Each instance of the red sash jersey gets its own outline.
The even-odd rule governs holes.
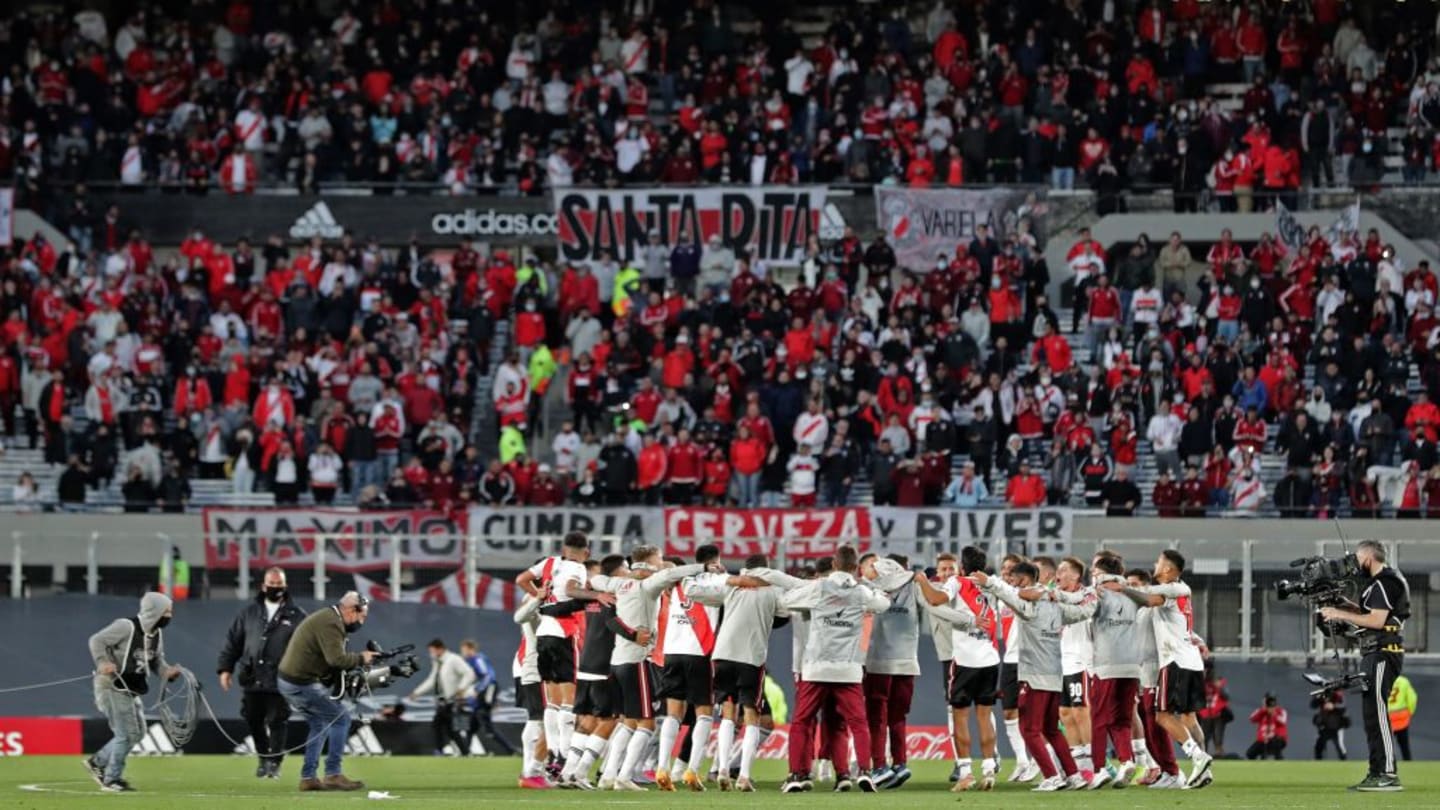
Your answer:
[[[670,482],[676,484],[696,484],[700,482],[702,476],[704,460],[700,450],[693,442],[681,442],[671,447],[667,455]]]

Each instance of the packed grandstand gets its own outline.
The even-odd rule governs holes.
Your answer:
[[[1402,262],[1376,232],[1203,242],[1176,231],[1121,245],[1044,233],[1030,223],[962,240],[923,266],[902,265],[882,234],[849,231],[812,242],[793,268],[747,255],[748,245],[659,232],[629,257],[570,263],[498,244],[433,251],[387,233],[215,242],[201,226],[179,245],[154,246],[128,223],[140,207],[185,205],[185,195],[339,191],[535,195],[572,186],[841,183],[935,188],[1009,182],[1095,191],[1101,214],[1124,205],[1121,193],[1168,186],[1178,210],[1251,211],[1296,204],[1302,187],[1424,181],[1440,151],[1440,63],[1429,56],[1430,3],[1305,4],[1143,3],[1135,7],[1038,1],[906,12],[873,4],[819,26],[754,14],[744,3],[616,10],[543,2],[516,19],[494,10],[436,14],[428,3],[189,5],[173,16],[160,5],[122,17],[22,12],[7,19],[0,176],[14,181],[16,206],[38,212],[69,241],[24,238],[3,254],[0,383],[12,501],[25,508],[185,509],[191,502],[412,504],[457,511],[471,504],[1073,505],[1129,514],[1427,515],[1440,511],[1440,363],[1435,276],[1426,262]],[[1065,267],[1047,263],[1043,238],[1066,239]],[[1064,305],[1049,295],[1053,280],[1067,280]]]

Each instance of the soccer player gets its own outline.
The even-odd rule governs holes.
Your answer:
[[[574,712],[576,716],[576,731],[566,755],[566,762],[556,786],[561,788],[589,790],[594,788],[588,779],[592,766],[603,754],[616,726],[621,700],[620,692],[611,672],[611,661],[617,636],[612,626],[616,608],[597,601],[580,602],[572,599],[567,605],[584,605],[585,632],[577,675],[577,684]],[[624,556],[616,554],[605,557],[592,572],[590,586],[598,591],[611,578],[628,574]]]
[[[1022,732],[1030,754],[1046,778],[1032,791],[1045,792],[1082,788],[1088,783],[1079,773],[1059,726],[1060,691],[1062,686],[1060,637],[1063,626],[1087,620],[1090,614],[1086,608],[1057,601],[1043,590],[1036,588],[1041,573],[1033,563],[1017,563],[1012,569],[1013,586],[977,570],[968,577],[985,591],[1011,607],[1020,621],[1018,633],[1022,638],[1018,669],[1020,684],[1020,716]],[[1048,741],[1061,765],[1058,769],[1045,748]]]
[[[1123,582],[1123,562],[1117,554],[1102,551],[1092,559],[1092,581],[1096,589],[1091,603],[1095,611],[1090,624],[1093,636],[1093,676],[1090,689],[1091,755],[1095,773],[1089,784],[1090,789],[1098,789],[1112,783],[1117,788],[1127,787],[1135,775],[1136,765],[1131,731],[1139,685],[1139,645],[1136,621],[1138,606],[1122,595],[1099,588],[1106,582]],[[1120,766],[1113,770],[1105,767],[1107,743],[1113,744]]]
[[[654,735],[656,698],[649,656],[655,640],[660,594],[683,578],[703,572],[705,567],[698,564],[665,568],[659,548],[641,545],[632,550],[629,575],[609,578],[603,585],[616,595],[615,612],[611,625],[618,637],[611,658],[612,671],[622,698],[623,729],[615,734],[599,788],[620,791],[645,791],[632,779]]]
[[[998,606],[999,634],[1004,646],[1001,662],[1001,671],[999,695],[1007,739],[1016,759],[1015,767],[1006,779],[1010,782],[1032,782],[1040,773],[1039,767],[1030,757],[1020,729],[1019,700],[1020,684],[1018,676],[1020,637],[1014,625],[1015,613],[1008,605],[1002,603]],[[1001,563],[1000,576],[1003,581],[1011,583],[1015,564],[1026,561],[1019,554],[1007,554]]]
[[[729,791],[732,787],[741,792],[753,792],[752,767],[760,741],[759,710],[764,694],[764,671],[770,637],[774,628],[788,621],[789,612],[782,604],[783,592],[777,587],[764,587],[772,578],[789,578],[781,572],[771,571],[766,555],[753,555],[747,558],[739,576],[725,579],[702,578],[693,583],[690,598],[709,605],[722,604],[724,617],[717,636],[712,659],[714,663],[714,702],[722,706],[722,716],[717,737],[716,765],[720,790]],[[739,777],[732,783],[728,768],[734,743],[737,713],[743,718],[745,728]],[[703,757],[704,743],[697,738],[692,745],[692,763],[699,763]],[[696,790],[688,773],[685,782]],[[691,766],[697,778],[701,768]]]
[[[1184,555],[1173,549],[1165,549],[1157,560],[1154,571],[1154,584],[1144,588],[1136,588],[1115,582],[1107,583],[1106,587],[1124,594],[1140,605],[1152,608],[1151,616],[1159,659],[1160,682],[1156,702],[1157,722],[1192,760],[1192,770],[1183,785],[1191,789],[1207,786],[1213,779],[1211,768],[1213,757],[1204,751],[1204,738],[1195,713],[1206,704],[1204,685],[1203,657],[1194,635],[1190,588],[1181,578],[1185,564]]]
[[[542,615],[537,629],[538,667],[544,690],[544,725],[547,748],[558,757],[568,751],[575,724],[573,707],[580,639],[580,614],[572,613],[565,616]],[[581,532],[570,532],[564,537],[561,554],[546,558],[520,574],[515,582],[530,595],[540,596],[545,605],[555,605],[573,599],[594,600],[613,605],[615,598],[613,594],[591,591],[584,586],[588,579],[584,563],[589,557],[589,539]]]
[[[538,666],[538,648],[536,632],[540,617],[538,612],[543,602],[539,596],[528,596],[517,609],[513,617],[515,622],[521,628],[521,639],[512,663],[516,706],[526,710],[527,720],[522,730],[522,769],[518,784],[523,789],[547,789],[553,786],[545,776],[543,764],[546,753],[543,729],[543,715],[545,706]]]
[[[912,775],[907,766],[907,719],[913,698],[915,680],[920,672],[918,657],[921,605],[940,606],[950,601],[945,593],[933,587],[925,576],[917,576],[908,569],[908,559],[900,555],[875,560],[865,574],[866,583],[890,599],[890,607],[874,619],[866,657],[863,683],[873,764],[872,779],[878,788],[900,788]],[[886,766],[887,731],[890,751],[890,766]]]
[[[984,551],[974,546],[966,546],[960,553],[960,570],[964,576],[954,577],[944,583],[948,611],[952,617],[952,642],[953,658],[948,671],[948,702],[953,724],[953,742],[961,772],[952,790],[960,793],[977,787],[984,792],[994,788],[998,762],[993,711],[1000,675],[997,622],[994,607],[969,576],[984,571],[987,562]],[[970,709],[977,706],[976,715],[982,759],[981,778],[977,781],[972,772],[972,739],[970,733]]]
[[[1135,746],[1137,753],[1147,750],[1153,764],[1137,783],[1158,789],[1183,788],[1185,782],[1180,777],[1171,739],[1160,726],[1156,718],[1156,696],[1159,677],[1159,660],[1150,606],[1138,606],[1136,619],[1140,673],[1141,696],[1136,720],[1138,727]],[[1126,572],[1127,584],[1137,589],[1146,587],[1153,583],[1150,571],[1139,568]]]
[[[877,790],[870,772],[871,752],[862,687],[863,673],[861,636],[864,614],[885,612],[890,606],[889,598],[861,584],[856,577],[859,569],[857,551],[849,545],[839,547],[834,556],[833,570],[827,577],[809,582],[784,594],[784,606],[793,611],[809,611],[810,623],[802,666],[803,681],[797,685],[797,705],[792,724],[789,757],[791,773],[781,788],[786,794],[814,788],[809,776],[813,751],[813,727],[820,710],[830,701],[852,735],[858,763],[856,784],[863,793]],[[847,790],[850,780],[842,774],[837,761],[837,790]],[[916,573],[915,579],[923,578],[923,573]],[[832,740],[832,754],[837,750]]]
[[[1085,621],[1063,627],[1061,642],[1062,682],[1060,718],[1071,753],[1082,773],[1094,771],[1090,753],[1089,672],[1093,665],[1093,642],[1090,621]],[[1063,601],[1084,606],[1093,605],[1094,594],[1084,586],[1085,564],[1075,557],[1065,557],[1056,568],[1055,585]]]
[[[710,735],[714,719],[712,702],[713,684],[711,660],[720,623],[720,607],[701,604],[690,595],[700,580],[726,580],[726,574],[720,562],[720,548],[707,543],[696,550],[695,562],[705,568],[701,574],[683,579],[675,585],[668,600],[666,633],[663,642],[664,665],[660,681],[660,694],[666,701],[667,713],[660,725],[658,756],[655,774],[658,787],[665,791],[674,790],[670,760],[688,704],[693,711],[691,754],[683,780],[692,790],[703,791],[703,783],[697,771]]]
[[[933,608],[927,608],[926,625],[933,642],[937,658],[942,666],[942,671],[948,672],[953,660],[952,623]],[[931,584],[943,590],[945,584],[959,571],[955,555],[944,552],[937,556],[934,568],[936,572]],[[954,764],[949,781],[953,783],[959,781],[961,768],[960,755],[957,749],[954,756]],[[949,700],[949,680],[948,676],[941,679],[942,695],[947,704]],[[947,712],[948,731],[953,742],[955,732],[953,713]]]

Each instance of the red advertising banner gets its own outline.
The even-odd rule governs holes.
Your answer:
[[[77,755],[82,753],[82,722],[80,718],[29,717],[0,717],[0,757],[44,755]]]
[[[907,741],[908,760],[947,760],[953,758],[953,749],[947,727],[941,726],[908,726]],[[759,759],[785,759],[788,755],[788,724],[778,725],[762,745],[757,754]],[[818,758],[818,749],[811,749],[816,752]]]
[[[794,509],[771,508],[766,509],[682,508],[665,508],[666,554],[690,558],[696,547],[708,543],[719,544],[724,557],[732,559],[757,554],[776,555],[778,541],[784,540],[786,560],[815,559],[832,555],[838,545],[849,542],[864,547],[872,533],[870,513],[866,508]]]
[[[458,567],[464,559],[465,513],[455,517],[445,513],[420,510],[360,512],[331,509],[258,509],[206,508],[204,516],[207,567],[226,570],[239,568],[241,543],[247,544],[249,567],[313,568],[319,546],[323,543],[327,570],[345,573],[388,569],[392,558],[392,543],[399,543],[407,567]]]

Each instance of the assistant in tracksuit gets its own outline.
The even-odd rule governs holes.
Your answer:
[[[821,709],[830,700],[853,737],[859,772],[854,783],[865,793],[877,790],[871,770],[871,753],[862,682],[863,678],[862,626],[865,614],[881,613],[890,607],[890,599],[858,581],[858,555],[852,546],[840,546],[834,556],[834,571],[825,578],[811,581],[784,594],[784,606],[792,611],[809,611],[810,624],[802,667],[804,681],[797,685],[797,705],[791,727],[790,773],[781,789],[786,793],[813,789],[809,775],[813,753],[813,727]],[[841,762],[836,762],[837,786],[841,784]],[[923,572],[913,576],[923,578]]]
[[[924,576],[918,577],[908,569],[908,559],[897,554],[864,568],[866,584],[890,598],[890,608],[874,617],[865,663],[864,686],[875,782],[878,787],[889,789],[898,788],[912,777],[907,765],[908,716],[913,698],[915,681],[920,672],[918,651],[922,605],[938,606],[950,601],[946,594],[932,586]],[[890,756],[886,766],[887,736]]]
[[[1091,616],[1087,608],[1055,601],[1050,593],[1036,588],[1040,573],[1034,563],[1017,563],[1012,570],[1013,586],[978,571],[969,577],[985,591],[1011,607],[1019,620],[1018,634],[1022,637],[1019,660],[1021,729],[1030,755],[1046,777],[1033,791],[1044,792],[1081,788],[1088,783],[1080,774],[1059,726],[1059,706],[1062,685],[1060,639],[1064,625],[1085,621]],[[1058,769],[1045,748],[1047,743],[1053,748],[1060,765]]]
[[[1093,674],[1090,691],[1091,757],[1095,773],[1090,784],[1090,789],[1098,789],[1112,783],[1121,788],[1128,786],[1135,775],[1136,767],[1132,728],[1139,685],[1139,644],[1137,640],[1136,617],[1140,607],[1122,595],[1098,588],[1106,582],[1123,580],[1123,560],[1111,552],[1101,552],[1092,559],[1092,581],[1097,589],[1091,602],[1094,612],[1090,623],[1093,646]],[[1120,766],[1113,771],[1105,767],[1107,744],[1113,745]]]

